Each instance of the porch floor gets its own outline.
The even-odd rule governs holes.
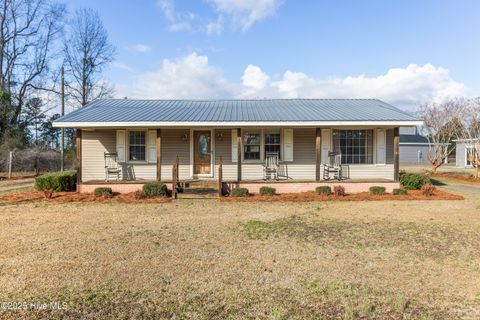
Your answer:
[[[277,183],[281,184],[290,183],[294,184],[295,183],[376,183],[374,182],[383,183],[394,182],[393,180],[385,179],[353,179],[337,180],[333,179],[316,181],[317,180],[308,180],[284,179],[274,180],[272,179],[268,180],[258,179],[253,180],[241,180],[240,183],[270,183],[274,184]],[[155,180],[112,180],[108,181],[102,180],[89,180],[81,182],[81,184],[89,185],[108,184],[143,184],[151,182],[158,182]],[[211,182],[217,182],[217,179],[180,179],[179,183]],[[238,180],[224,180],[223,183],[238,183]],[[160,182],[167,183],[172,183],[172,180],[163,180]]]

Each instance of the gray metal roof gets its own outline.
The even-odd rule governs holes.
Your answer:
[[[427,137],[420,135],[415,135],[403,134],[405,135],[400,135],[400,143],[419,144],[428,144],[430,143]]]
[[[254,100],[145,100],[123,99],[99,99],[62,117],[55,122],[57,126],[63,123],[92,123],[159,122],[163,123],[186,122],[196,123],[209,122],[297,122],[359,121],[419,121],[412,116],[382,101],[375,99],[276,99]]]

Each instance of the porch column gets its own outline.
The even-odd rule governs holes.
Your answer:
[[[161,129],[157,129],[156,134],[156,177],[157,181],[161,181]]]
[[[80,184],[82,180],[81,178],[82,174],[82,133],[81,129],[77,129],[76,132],[76,170],[77,174],[76,183],[77,183],[76,187],[76,191],[79,192],[80,190]]]
[[[320,181],[320,177],[321,159],[321,128],[316,128],[316,144],[315,148],[316,160],[316,181]]]
[[[394,129],[394,181],[397,182],[399,181],[399,141],[400,143],[399,128],[397,127],[395,128]]]
[[[242,179],[242,165],[241,167],[242,160],[241,162],[242,157],[241,155],[242,145],[241,128],[237,128],[237,180],[239,183]]]

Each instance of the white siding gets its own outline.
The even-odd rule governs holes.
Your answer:
[[[464,142],[457,142],[456,145],[456,166],[459,167],[465,167],[466,165],[466,146]]]

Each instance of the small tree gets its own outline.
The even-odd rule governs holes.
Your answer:
[[[459,122],[460,115],[463,114],[464,104],[464,100],[458,99],[452,99],[441,103],[436,103],[426,104],[420,107],[418,112],[420,118],[424,123],[424,129],[429,142],[429,150],[427,156],[427,158],[431,165],[432,172],[436,172],[439,167],[444,164],[453,150],[453,148],[449,148],[449,145],[452,140],[457,137],[460,129]]]

